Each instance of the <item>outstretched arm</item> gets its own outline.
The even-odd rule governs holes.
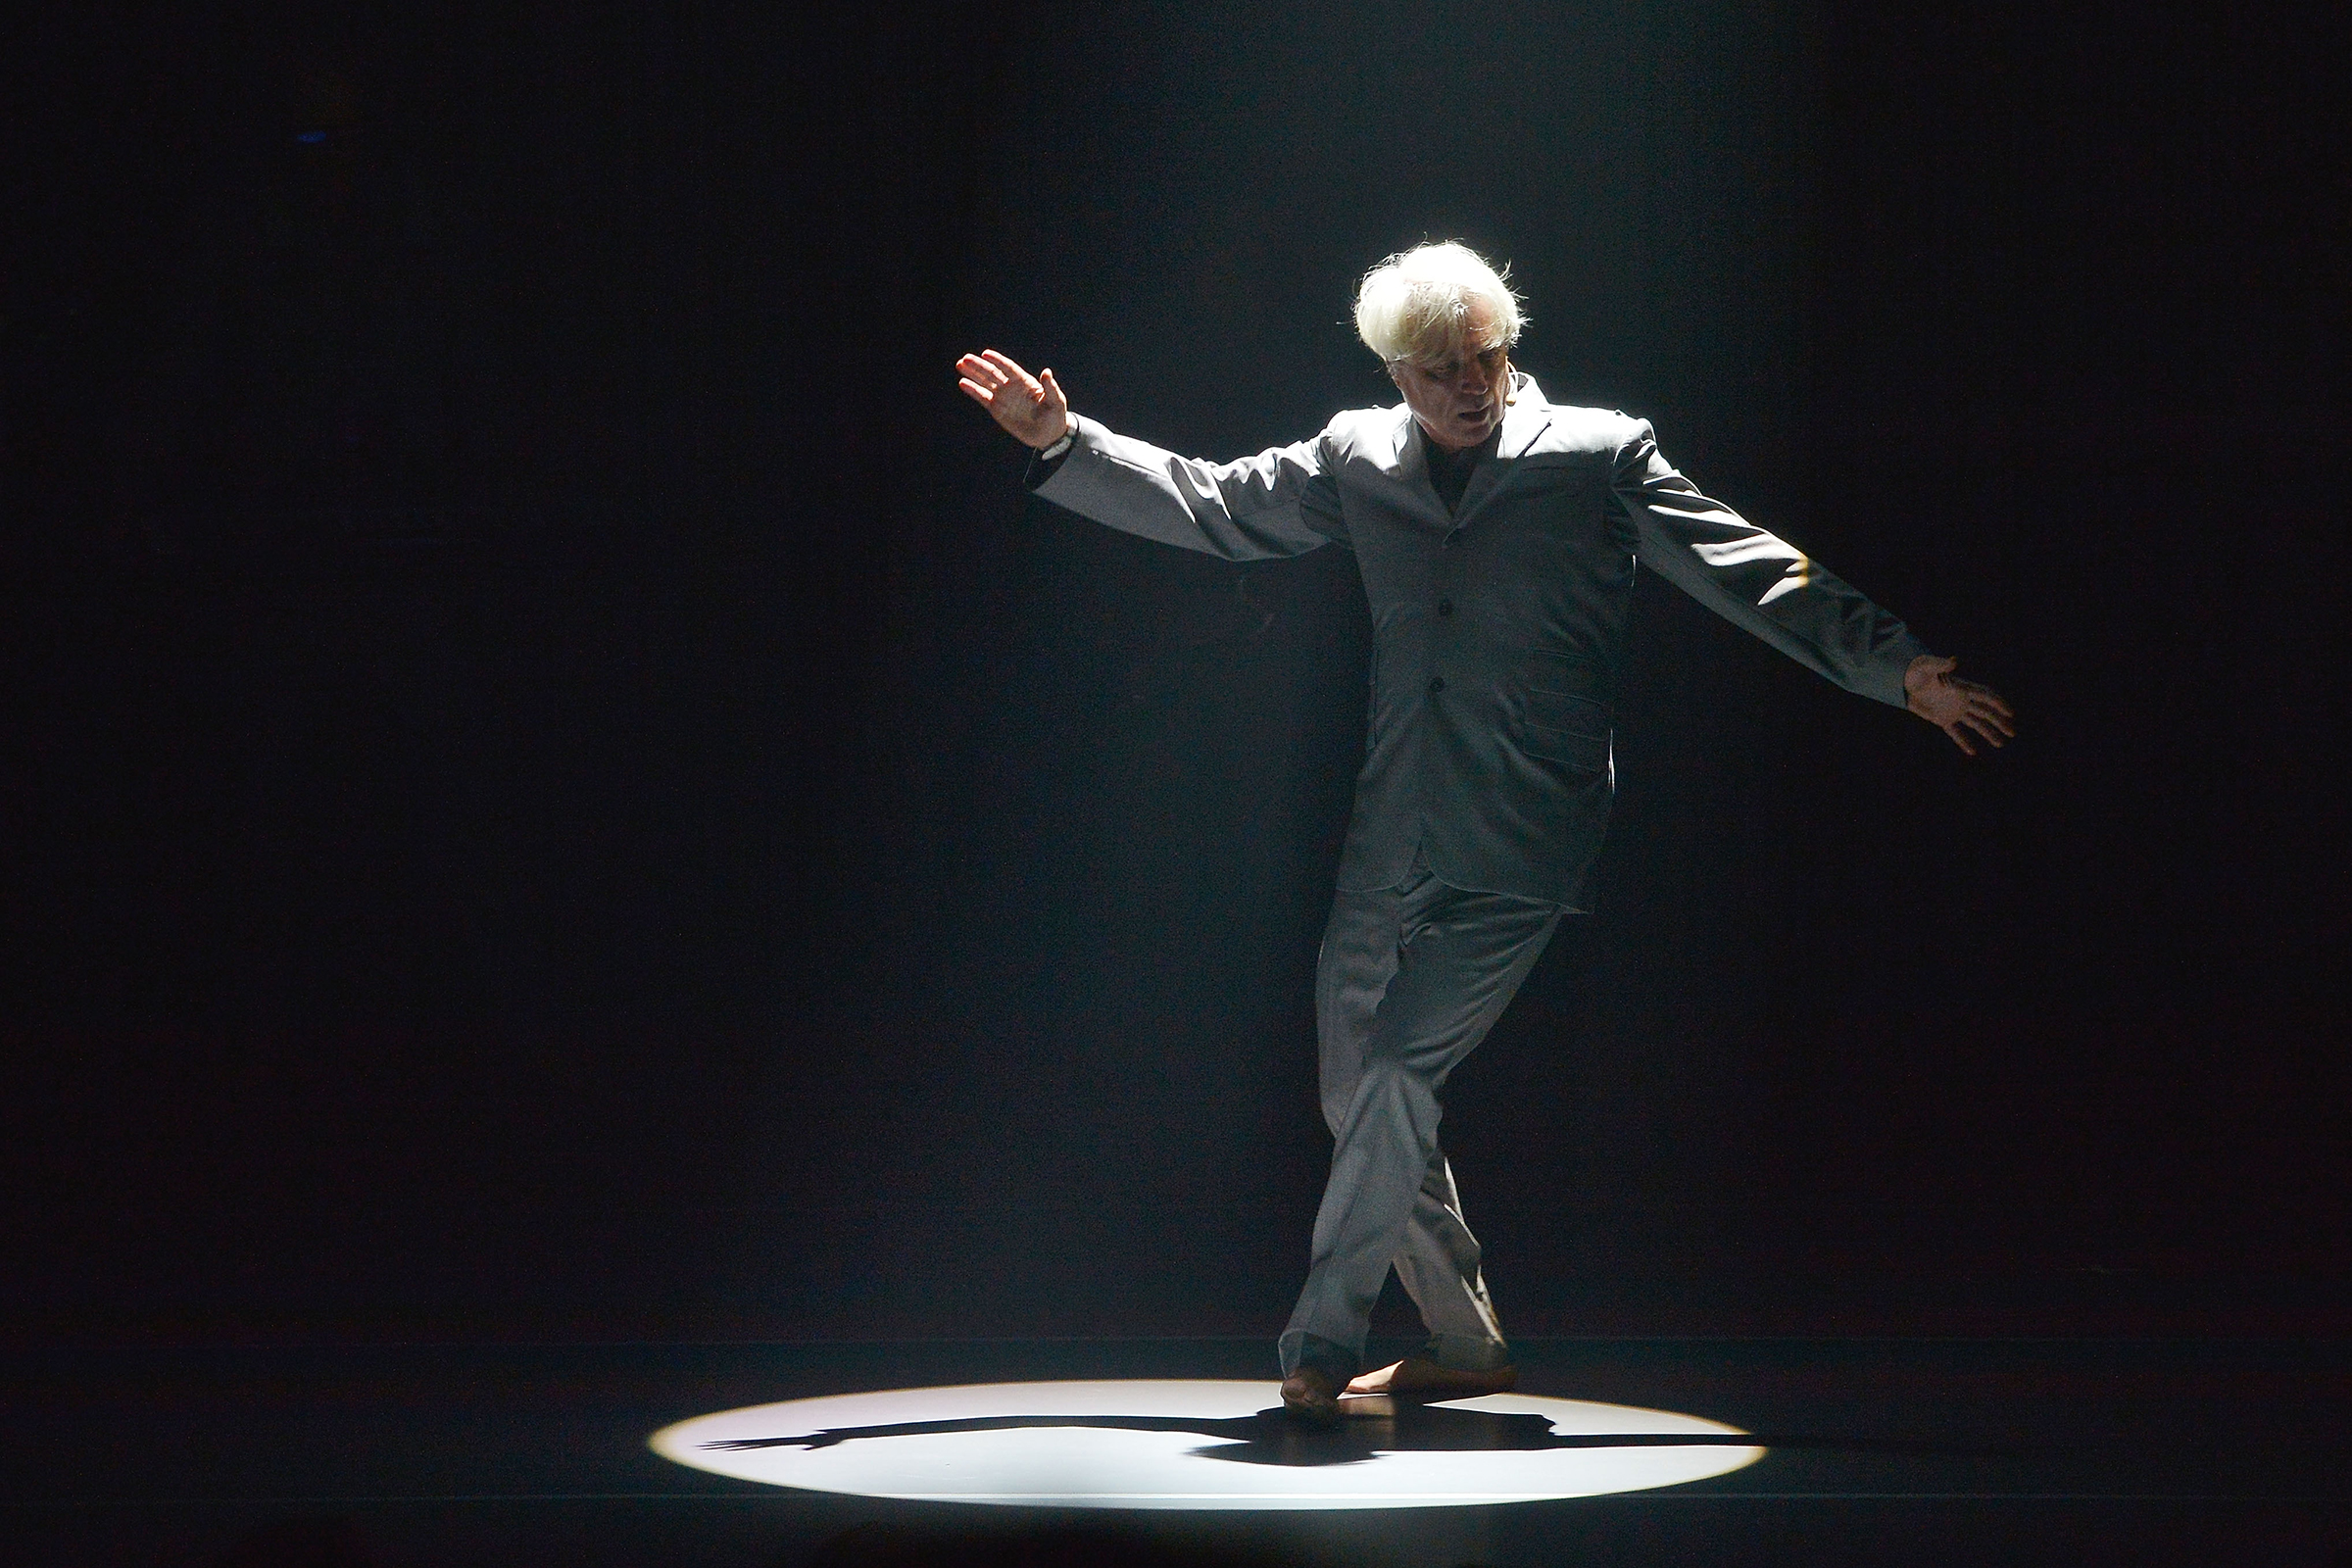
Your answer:
[[[2012,709],[1989,687],[1951,675],[1957,661],[1930,653],[1901,622],[1795,548],[1704,495],[1663,459],[1647,421],[1637,421],[1617,456],[1612,499],[1632,517],[1639,560],[1725,617],[1847,689],[1906,709],[1936,724],[1968,756],[1977,756],[1977,740],[1998,748],[2015,734]]]
[[[1042,455],[1068,437],[1066,452],[1031,465],[1029,485],[1042,497],[1119,530],[1236,561],[1298,555],[1345,537],[1337,491],[1321,437],[1223,465],[1186,458],[1107,430],[1098,420],[1073,416],[1051,368],[1033,377],[1016,362],[993,349],[958,360],[959,390],[986,409],[1003,428]]]

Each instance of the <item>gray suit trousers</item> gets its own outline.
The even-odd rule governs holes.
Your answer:
[[[1443,1363],[1468,1369],[1501,1365],[1509,1356],[1482,1277],[1480,1247],[1464,1221],[1452,1176],[1438,1142],[1442,1088],[1450,1070],[1477,1047],[1532,969],[1558,925],[1564,906],[1512,896],[1461,891],[1438,880],[1418,858],[1404,882],[1388,890],[1337,894],[1318,961],[1317,1002],[1322,1105],[1336,1148],[1316,1223],[1309,1278],[1279,1346],[1284,1374],[1309,1363],[1344,1380],[1359,1369],[1372,1309],[1393,1264],[1432,1335],[1431,1352]]]

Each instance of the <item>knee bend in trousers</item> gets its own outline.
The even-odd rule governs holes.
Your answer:
[[[1435,1150],[1441,1109],[1437,1091],[1443,1076],[1414,1066],[1399,1056],[1376,1054],[1366,1059],[1350,1104],[1357,1114],[1398,1119],[1410,1126],[1426,1155]]]

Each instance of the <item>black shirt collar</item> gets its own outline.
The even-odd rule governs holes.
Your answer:
[[[1470,479],[1479,465],[1494,456],[1499,446],[1501,427],[1499,423],[1480,444],[1450,454],[1430,440],[1425,430],[1419,432],[1424,445],[1431,484],[1450,515],[1457,511]]]

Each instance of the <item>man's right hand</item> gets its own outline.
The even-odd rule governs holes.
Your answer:
[[[1050,368],[1036,378],[1008,357],[991,348],[980,354],[967,354],[958,360],[959,387],[966,395],[984,407],[1004,429],[1033,449],[1043,450],[1060,439],[1069,427],[1068,404]]]

